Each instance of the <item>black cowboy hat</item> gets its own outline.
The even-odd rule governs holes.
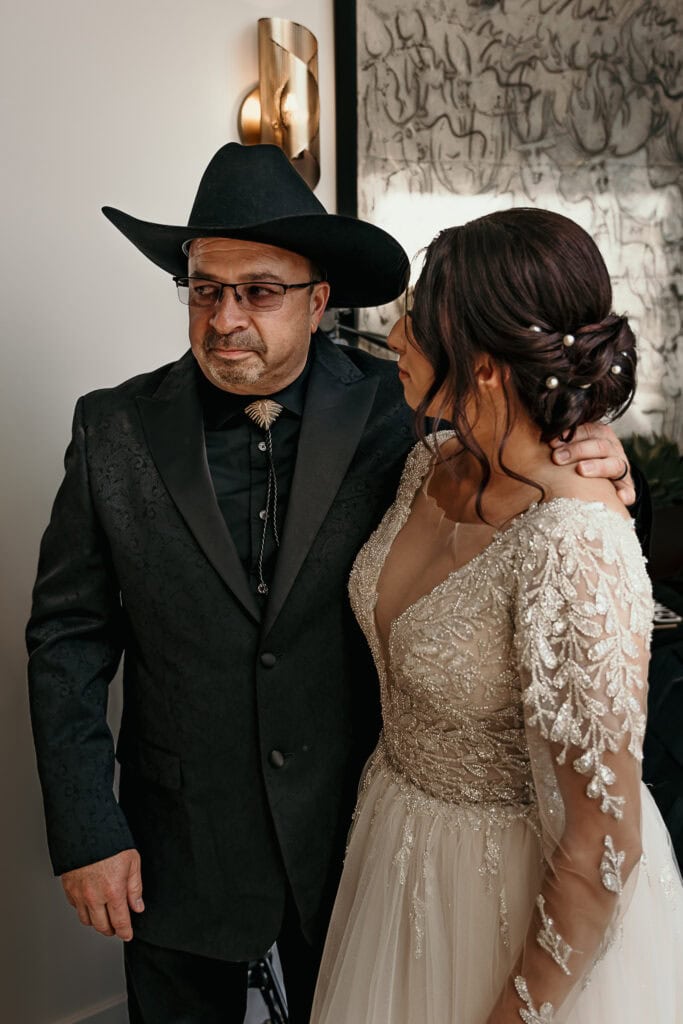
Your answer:
[[[274,145],[243,146],[237,143],[227,143],[215,154],[203,175],[186,228],[142,221],[112,207],[103,207],[103,213],[142,253],[164,270],[177,277],[187,274],[186,243],[197,237],[227,237],[265,243],[308,257],[325,274],[331,285],[330,305],[340,307],[375,306],[395,299],[408,284],[409,261],[401,245],[384,230],[363,221],[348,217],[328,214],[282,151]]]

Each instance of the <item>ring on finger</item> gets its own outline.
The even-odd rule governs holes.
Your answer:
[[[628,474],[629,470],[629,465],[627,460],[623,459],[624,464],[624,468],[623,472],[619,476],[615,478],[611,478],[613,483],[615,483],[624,480]]]

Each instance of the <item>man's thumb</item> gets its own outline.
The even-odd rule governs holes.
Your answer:
[[[142,897],[142,882],[139,858],[135,858],[128,876],[127,893],[128,902],[131,909],[138,914],[144,911],[144,903]]]

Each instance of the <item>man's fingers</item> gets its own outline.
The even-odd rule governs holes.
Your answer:
[[[627,481],[632,484],[629,472],[620,482],[615,479],[623,474],[625,465],[624,458],[616,456],[610,456],[597,459],[589,459],[581,461],[577,466],[577,472],[584,477],[597,477],[610,480],[617,488],[619,483],[624,483]]]
[[[577,428],[574,436],[577,441],[582,441],[592,439],[606,439],[612,443],[616,442],[619,443],[611,426],[597,421],[598,422],[581,424]]]
[[[131,938],[133,934],[128,906],[139,912],[145,908],[142,902],[142,887],[139,852],[131,848],[97,862],[62,873],[62,882],[68,901],[76,910],[82,924],[92,926],[103,935],[110,936],[116,934],[125,941]]]
[[[636,494],[634,486],[627,480],[616,484],[615,485],[618,497],[627,508],[635,504],[636,500]]]
[[[586,440],[576,439],[570,443],[554,448],[552,458],[558,464],[566,464],[589,460],[617,458],[614,447],[609,438],[594,437]],[[620,473],[622,469],[617,469],[616,476]]]
[[[615,479],[624,472],[625,458],[610,457],[612,458],[581,462],[577,466],[577,471],[581,476],[607,478],[612,482],[618,497],[625,506],[629,507],[635,503],[636,499],[635,487],[629,471],[621,480]]]
[[[81,904],[77,905],[75,904],[71,904],[75,907],[80,923],[88,927],[92,924],[88,909],[85,905]]]
[[[106,936],[113,936],[115,932],[108,915],[106,905],[99,905],[96,907],[89,907],[88,910],[91,922],[96,931]]]
[[[107,909],[109,921],[116,935],[124,941],[128,941],[133,938],[133,931],[127,901],[116,903],[111,903],[107,905]]]

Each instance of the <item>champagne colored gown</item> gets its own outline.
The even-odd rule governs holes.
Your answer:
[[[510,1019],[536,1024],[683,1024],[683,889],[666,830],[640,774],[652,601],[650,585],[632,524],[600,503],[561,498],[533,505],[498,532],[484,525],[452,524],[426,492],[433,456],[420,444],[409,456],[394,504],[358,556],[350,578],[351,600],[377,664],[383,705],[384,731],[363,778],[316,992],[311,1024],[484,1024],[508,976],[515,980],[520,1002]]]

